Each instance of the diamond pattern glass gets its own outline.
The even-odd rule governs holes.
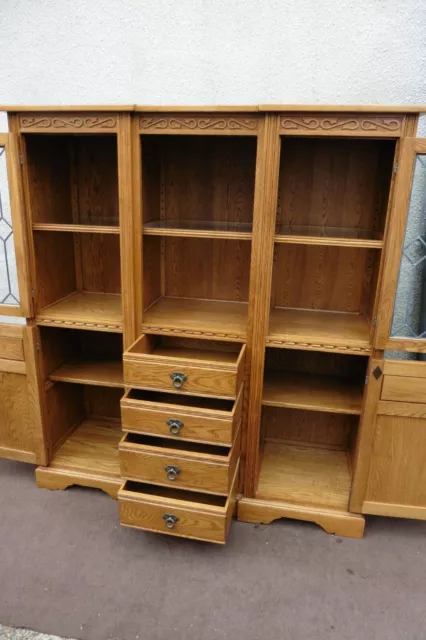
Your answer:
[[[426,156],[418,155],[416,159],[409,210],[408,214],[395,303],[391,333],[391,337],[426,338]]]
[[[0,304],[5,304],[13,306],[19,306],[19,298],[15,251],[14,246],[9,193],[8,185],[6,161],[6,151],[5,147],[0,146]]]

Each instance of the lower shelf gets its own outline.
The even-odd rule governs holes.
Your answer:
[[[247,303],[237,302],[206,300],[183,298],[165,298],[160,299],[143,313],[143,331],[147,333],[162,333],[179,335],[208,336],[213,338],[218,337],[231,340],[244,341],[246,337],[248,307]]]
[[[73,485],[79,485],[101,489],[112,497],[117,498],[118,491],[122,483],[120,472],[118,445],[122,435],[121,424],[102,422],[91,419],[83,421],[57,451],[48,467],[37,467],[36,472],[36,482],[39,487],[44,488],[62,490]]]
[[[38,324],[53,326],[61,326],[104,331],[122,332],[123,319],[122,319],[121,296],[116,294],[77,291],[66,297],[41,310],[37,315],[36,320]]]
[[[266,442],[264,449],[264,453],[260,471],[258,490],[255,498],[243,498],[238,504],[238,519],[243,521],[269,523],[276,519],[284,517],[315,522],[328,532],[350,537],[363,537],[365,520],[361,515],[348,513],[348,505],[351,482],[348,461],[346,452],[319,448]]]

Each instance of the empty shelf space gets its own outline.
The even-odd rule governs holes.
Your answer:
[[[191,237],[216,238],[246,240],[250,240],[252,236],[252,224],[235,222],[221,221],[189,220],[155,220],[157,221],[145,222],[143,232],[146,235],[172,236]]]
[[[119,234],[120,232],[119,226],[114,224],[67,224],[45,223],[36,223],[32,225],[33,231],[51,231],[77,233],[90,233],[113,234]]]
[[[275,243],[305,244],[334,246],[368,248],[383,248],[383,235],[368,229],[317,226],[287,225],[278,225],[276,229],[275,238]]]
[[[204,300],[188,298],[161,298],[143,313],[143,330],[147,332],[154,332],[159,329],[165,329],[178,334],[180,330],[184,334],[202,335],[227,338],[244,341],[246,335],[248,307],[246,303],[223,301]]]
[[[122,319],[121,296],[117,294],[86,292],[77,291],[66,297],[42,309],[37,315],[37,322],[44,324],[72,326],[96,330],[106,330],[118,332],[122,332]]]
[[[271,310],[268,335],[266,340],[267,345],[304,347],[311,348],[335,347],[337,352],[340,348],[348,353],[355,353],[359,350],[365,352],[370,349],[370,329],[367,318],[361,314],[326,311],[318,311],[275,307]]]
[[[282,501],[297,505],[319,507],[347,511],[351,481],[348,460],[346,452],[313,447],[282,444],[268,442],[264,444],[263,458],[260,471],[258,489],[255,498]]]
[[[335,376],[325,376],[294,372],[266,372],[265,377],[262,404],[266,406],[282,407],[347,414],[359,415],[361,411],[362,396],[363,390],[361,383]]]
[[[92,360],[90,361],[73,361],[67,362],[55,370],[49,377],[51,380],[65,382],[98,386],[115,387],[120,388],[124,386],[123,377],[123,369],[121,361],[108,361]]]

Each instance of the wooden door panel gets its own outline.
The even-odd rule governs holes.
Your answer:
[[[41,401],[38,384],[36,368],[36,326],[10,325],[0,325],[0,457],[32,463],[46,463],[45,440],[42,425],[42,418]]]

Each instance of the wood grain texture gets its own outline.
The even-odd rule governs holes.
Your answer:
[[[328,533],[351,538],[362,538],[364,534],[365,517],[336,510],[292,504],[287,502],[262,499],[243,498],[238,504],[238,520],[255,524],[256,523],[269,524],[274,520],[281,518],[288,518],[313,522],[320,526]]]
[[[52,326],[72,327],[97,331],[103,331],[122,332],[121,296],[112,294],[76,292],[44,308],[37,315],[37,323]]]
[[[371,502],[390,505],[404,505],[408,507],[417,507],[426,508],[426,423],[425,419],[402,416],[379,415],[376,422],[374,442],[367,488],[365,499],[367,503]],[[386,515],[402,516],[398,509],[394,512],[389,508]]]
[[[241,389],[235,401],[219,401],[215,399],[208,399],[185,397],[169,394],[132,391],[127,393],[121,401],[121,413],[123,429],[129,432],[151,434],[168,438],[173,437],[167,420],[179,420],[182,425],[180,432],[174,438],[178,440],[208,442],[215,444],[231,445],[237,428],[241,420],[242,408],[243,390]]]
[[[84,360],[80,361],[71,361],[64,364],[52,372],[49,376],[51,380],[58,381],[81,384],[88,384],[97,386],[116,387],[120,388],[124,387],[122,364],[120,361],[115,361]]]
[[[181,489],[224,495],[229,494],[240,452],[240,439],[238,435],[232,448],[213,446],[203,444],[173,441],[165,439],[128,434],[123,437],[119,447],[121,474],[123,478]],[[175,480],[169,480],[166,469],[169,465],[180,470]]]
[[[48,467],[38,467],[36,471],[36,482],[39,487],[51,489],[64,489],[75,484],[101,489],[116,499],[118,490],[122,483],[119,466],[118,445],[122,434],[120,425],[101,423],[91,420],[82,422],[60,447]]]
[[[278,244],[275,248],[271,303],[273,307],[283,307],[353,313],[366,313],[368,308],[366,301],[375,295],[376,284],[373,278],[375,260],[381,256],[374,250],[362,249],[357,248]]]
[[[259,477],[259,482],[256,494],[257,499],[281,500],[298,505],[321,507],[347,511],[350,487],[350,474],[346,452],[310,447],[297,446],[266,442]]]
[[[224,544],[226,541],[233,513],[235,508],[238,472],[237,468],[233,482],[232,489],[227,499],[222,497],[158,487],[136,483],[125,483],[119,493],[120,523],[123,525],[170,535]],[[173,529],[166,529],[164,517],[167,513],[175,516],[179,519]]]
[[[394,375],[385,375],[383,382],[381,396],[381,400],[421,403],[426,404],[426,377],[409,377]]]

